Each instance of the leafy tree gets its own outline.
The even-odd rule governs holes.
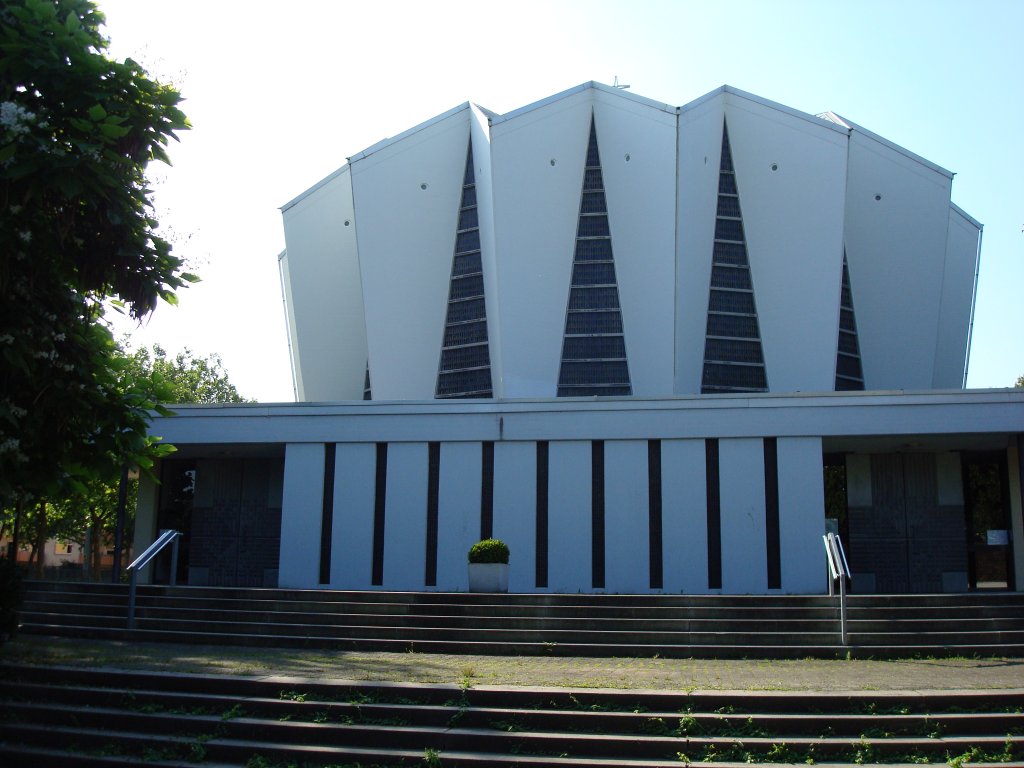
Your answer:
[[[149,380],[155,385],[166,384],[169,390],[163,394],[164,402],[171,404],[192,404],[238,403],[251,402],[240,395],[230,380],[219,355],[213,353],[207,357],[197,357],[187,348],[171,359],[160,345],[154,345],[152,351],[144,347],[134,352],[129,358],[128,369],[140,380]]]
[[[42,560],[36,555],[47,539],[58,538],[77,542],[90,555],[86,568],[95,580],[99,578],[102,552],[109,540],[116,524],[119,501],[121,467],[113,467],[105,474],[99,474],[79,484],[60,498],[48,499],[54,503],[37,502],[26,508],[23,523],[26,541],[32,548],[29,561],[41,576]],[[157,344],[151,350],[145,347],[132,351],[120,347],[112,362],[119,375],[119,386],[123,392],[143,393],[148,400],[159,403],[247,403],[230,381],[219,355],[197,357],[188,349],[172,358]],[[134,511],[138,485],[136,479],[130,479],[127,489],[127,510]],[[133,520],[130,513],[126,524],[131,527]]]
[[[1017,388],[1024,388],[1024,374],[1017,379],[1014,386]]]
[[[162,449],[147,434],[148,412],[158,405],[151,391],[124,385],[117,347],[108,328],[101,321],[103,299],[117,297],[136,319],[152,311],[160,298],[174,304],[176,290],[194,280],[157,232],[145,170],[150,160],[167,161],[165,149],[174,132],[188,128],[177,91],[152,80],[136,62],[110,60],[100,27],[105,19],[90,0],[6,0],[0,8],[0,254],[0,448],[0,507],[21,507],[85,491],[87,483],[115,475],[126,461],[147,468]]]

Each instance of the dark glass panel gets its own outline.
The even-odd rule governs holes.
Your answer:
[[[702,388],[707,387],[731,388],[739,390],[762,391],[766,390],[765,372],[763,366],[705,362],[703,371]]]
[[[716,219],[715,240],[743,241],[744,238],[742,222],[738,220],[726,219]]]
[[[584,215],[579,218],[578,230],[577,237],[608,237],[610,233],[607,215],[601,214],[595,215]]]
[[[610,239],[597,239],[595,240],[577,240],[575,250],[575,260],[579,261],[600,260],[598,261],[611,260],[613,257]]]
[[[749,292],[728,291],[713,289],[710,295],[709,312],[725,312],[747,314],[755,314],[753,294]]]
[[[851,378],[862,378],[860,359],[857,357],[839,354],[836,361],[836,374]]]
[[[717,263],[741,265],[746,267],[748,263],[744,244],[739,243],[723,243],[715,242],[713,249],[713,261]]]
[[[581,213],[607,213],[607,207],[604,192],[585,192],[582,197],[581,208]]]
[[[706,340],[705,361],[730,362],[763,363],[761,347],[759,340],[749,340],[751,341],[718,339],[711,338]]]
[[[615,285],[615,271],[613,262],[583,262],[574,264],[572,278],[572,285],[576,286],[587,285]]]
[[[563,349],[563,360],[595,360],[626,357],[623,336],[573,336],[566,337]]]
[[[457,236],[455,251],[457,253],[464,253],[472,251],[478,251],[480,248],[480,237],[478,229],[460,233]]]
[[[629,385],[628,367],[626,361],[618,361],[562,362],[559,386],[566,386],[596,384],[616,384]]]
[[[619,307],[616,287],[571,287],[569,309],[615,309]]]
[[[452,302],[448,306],[448,313],[447,322],[450,323],[474,320],[480,320],[486,317],[485,303],[483,298],[476,298],[463,301]]]
[[[451,282],[451,287],[450,300],[454,301],[474,297],[480,297],[484,295],[484,288],[482,275],[478,274],[466,277],[453,278]]]
[[[756,318],[732,315],[709,314],[708,320],[707,335],[738,338],[759,338],[758,324]]]
[[[480,397],[490,397],[491,387],[490,368],[472,370],[447,373],[440,373],[438,381],[438,396],[456,396],[460,394],[475,393]]]
[[[481,264],[481,256],[479,251],[466,254],[456,255],[454,259],[452,276],[457,277],[466,275],[479,273],[482,271]]]
[[[459,215],[458,228],[460,230],[465,230],[479,227],[478,226],[478,208],[473,207],[461,211]]]
[[[470,368],[476,368],[489,366],[488,344],[484,343],[477,345],[447,349],[442,352],[441,363],[441,372]]]
[[[752,289],[749,270],[750,269],[715,265],[712,270],[711,281],[711,287],[745,289]]]
[[[601,170],[598,168],[592,168],[585,171],[583,191],[590,191],[599,190],[603,189],[603,182]]]
[[[566,334],[613,333],[622,333],[621,313],[617,311],[600,311],[580,312],[576,311],[568,314],[566,330]]]
[[[718,200],[717,216],[740,217],[739,199],[736,197],[725,195],[719,195]]]
[[[488,338],[486,321],[482,320],[460,324],[446,326],[443,347],[449,347],[480,342],[486,342]]]

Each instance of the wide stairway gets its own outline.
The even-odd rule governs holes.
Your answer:
[[[128,588],[122,585],[46,582],[26,582],[26,599],[20,612],[22,633],[103,639],[373,651],[520,655],[797,658],[806,656],[905,657],[920,655],[1024,656],[1024,594],[857,596],[848,597],[847,643],[841,641],[838,599],[824,596],[730,596],[417,593],[148,586],[138,588],[136,629],[127,630]]]
[[[549,689],[329,681],[94,670],[65,667],[0,667],[0,764],[7,766],[243,766],[247,768],[411,766],[623,766],[736,765],[746,763],[920,764],[1023,765],[1024,691],[863,693],[671,692]]]

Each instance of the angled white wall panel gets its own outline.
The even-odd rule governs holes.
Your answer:
[[[702,376],[719,175],[719,169],[725,101],[724,93],[720,90],[680,110],[678,135],[677,240],[675,347],[675,394],[700,394]]]
[[[869,390],[890,389],[928,389],[933,385],[950,205],[951,176],[945,171],[906,152],[879,137],[855,127],[851,133],[847,182],[846,247],[865,387]]]
[[[320,543],[321,539],[325,448],[324,443],[291,443],[286,445],[283,491],[278,585],[283,588],[316,588],[319,582]]]
[[[493,180],[494,227],[498,265],[498,319],[501,341],[503,397],[555,397],[558,378],[593,99],[590,90],[581,90],[491,123],[491,149]]]
[[[769,391],[832,391],[834,387],[841,286],[847,133],[834,124],[756,98],[730,91],[726,97],[726,116]]]
[[[390,443],[388,447],[383,568],[383,585],[384,589],[413,590],[423,589],[425,581],[428,460],[428,443]]]
[[[363,295],[361,289],[350,168],[346,166],[304,195],[283,208],[283,217],[288,256],[283,275],[290,319],[292,351],[300,401],[326,401],[362,398],[367,352]]]
[[[789,594],[812,594],[826,591],[823,544],[824,527],[824,497],[821,438],[813,437],[803,438],[781,438],[777,440],[777,451],[781,585],[782,592]]]
[[[466,591],[468,587],[468,552],[473,543],[480,540],[481,490],[481,442],[445,442],[440,445],[436,589],[443,591]]]
[[[509,574],[509,591],[514,592],[527,592],[536,590],[536,443],[531,441],[499,441],[494,444],[494,479],[493,532],[495,537],[504,541],[510,547]]]
[[[650,591],[650,564],[648,446],[646,441],[615,440],[605,442],[605,589],[612,593],[642,593]]]
[[[375,443],[338,443],[336,449],[334,507],[332,524],[331,587],[345,589],[363,589],[372,582],[372,564],[375,491],[376,449]]]
[[[355,208],[359,221],[358,237],[361,279],[366,302],[366,326],[373,400],[434,398],[449,289],[456,230],[470,130],[469,105],[451,111],[396,138],[372,148],[351,160]]]
[[[548,531],[548,590],[554,592],[592,592],[592,505],[591,478],[592,446],[590,441],[558,441],[549,444]]]
[[[766,518],[763,440],[755,438],[720,439],[719,446],[720,512],[721,530],[722,594],[763,594],[767,592]]]
[[[964,387],[970,335],[975,286],[979,257],[980,224],[954,205],[950,205],[948,226],[935,364],[932,387],[938,389],[957,389]]]
[[[300,351],[297,344],[298,335],[295,322],[294,305],[291,290],[291,280],[288,267],[287,251],[285,250],[279,256],[279,277],[281,281],[291,368],[293,379],[293,393],[296,401],[302,402],[304,389],[301,373]]]
[[[673,389],[675,282],[675,186],[676,112],[623,98],[620,94],[596,91],[594,101],[595,122],[603,176],[629,371],[633,395],[670,395]]]
[[[663,589],[667,593],[699,594],[708,592],[706,450],[704,439],[661,440]]]
[[[495,239],[492,166],[489,123],[487,117],[477,106],[472,105],[470,119],[478,216],[481,245],[481,261],[483,274],[493,397],[503,397],[502,372],[502,355],[497,254]]]

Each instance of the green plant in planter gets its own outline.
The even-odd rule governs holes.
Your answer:
[[[491,538],[482,540],[472,545],[468,553],[468,559],[469,563],[500,563],[507,564],[509,561],[509,548],[503,541]]]

